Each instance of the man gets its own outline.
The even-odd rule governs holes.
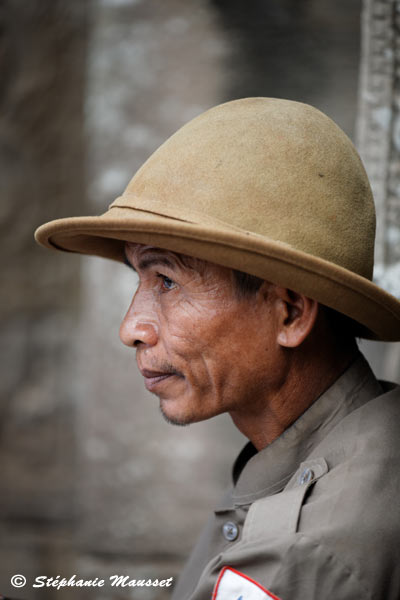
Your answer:
[[[36,240],[48,247],[103,256],[126,262],[139,273],[140,284],[119,331],[123,342],[133,348],[147,388],[158,396],[163,414],[171,423],[192,423],[227,411],[249,441],[233,465],[233,484],[201,536],[175,590],[175,600],[339,599],[380,598],[388,600],[400,597],[400,572],[397,549],[400,537],[399,469],[400,465],[400,396],[395,385],[378,383],[358,350],[354,336],[385,340],[400,340],[400,302],[372,283],[375,212],[366,173],[351,142],[329,118],[308,105],[276,99],[249,98],[217,106],[184,126],[150,157],[104,216],[56,220],[39,228]]]

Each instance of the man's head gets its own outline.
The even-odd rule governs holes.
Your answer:
[[[37,231],[37,240],[45,246],[103,256],[124,261],[124,242],[148,245],[191,256],[252,275],[286,289],[291,289],[345,315],[359,324],[361,336],[389,340],[400,339],[400,303],[372,283],[375,212],[369,183],[357,152],[347,137],[329,118],[310,106],[292,101],[263,98],[248,98],[227,103],[213,108],[184,126],[155,152],[135,175],[124,192],[103,216],[65,219],[46,224]]]
[[[159,397],[162,412],[169,422],[186,424],[206,419],[228,411],[238,427],[251,438],[262,420],[264,433],[272,439],[277,435],[305,409],[308,395],[304,394],[304,405],[300,402],[284,404],[283,400],[293,386],[298,384],[298,373],[309,374],[310,360],[318,371],[329,364],[328,377],[344,367],[354,353],[355,345],[341,347],[323,312],[316,301],[282,287],[212,263],[150,246],[126,243],[125,250],[127,262],[138,274],[139,286],[120,328],[120,337],[125,344],[136,349],[136,358],[147,388]]]

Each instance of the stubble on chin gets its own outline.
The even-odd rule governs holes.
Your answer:
[[[191,424],[191,421],[187,420],[183,420],[171,417],[167,415],[163,408],[162,403],[161,401],[159,407],[161,414],[163,418],[168,424],[183,427],[187,426]]]

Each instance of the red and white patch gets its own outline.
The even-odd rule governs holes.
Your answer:
[[[213,593],[212,600],[280,600],[279,598],[267,590],[258,583],[242,573],[230,567],[224,567],[220,573]]]

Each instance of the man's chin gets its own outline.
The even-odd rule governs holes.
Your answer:
[[[162,403],[160,403],[160,411],[165,421],[169,424],[183,427],[184,426],[190,425],[193,421],[187,418],[181,418],[170,415],[163,409]]]
[[[160,411],[165,421],[172,425],[183,426],[189,425],[208,418],[208,417],[200,414],[195,410],[190,410],[192,407],[191,399],[183,396],[172,398],[159,396],[160,405],[159,403]]]

